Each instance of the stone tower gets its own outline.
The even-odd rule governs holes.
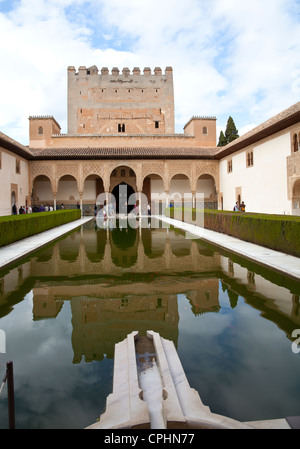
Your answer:
[[[155,134],[174,134],[174,106],[173,71],[171,67],[167,67],[164,75],[159,67],[155,68],[152,74],[150,68],[144,68],[142,74],[139,68],[134,68],[131,74],[129,68],[124,68],[121,73],[118,68],[113,68],[110,74],[107,68],[102,68],[100,74],[96,65],[88,68],[82,66],[78,68],[78,73],[73,66],[68,68],[68,134],[98,134],[102,135],[121,134]]]

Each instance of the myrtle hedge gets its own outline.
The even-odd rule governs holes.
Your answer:
[[[0,217],[0,248],[6,245],[36,234],[70,222],[81,218],[81,212],[80,208],[75,210],[62,210],[51,212],[44,212],[29,214],[24,214]]]
[[[281,215],[261,214],[225,211],[211,210],[204,210],[204,226],[207,229],[233,236],[242,240],[253,243],[278,251],[295,256],[300,257],[300,216]],[[181,216],[175,211],[170,211],[170,216]],[[194,216],[197,215],[194,210]],[[185,216],[183,212],[183,221]],[[203,211],[198,211],[199,214]]]

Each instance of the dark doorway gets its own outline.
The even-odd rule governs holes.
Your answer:
[[[134,189],[129,185],[124,182],[116,186],[112,191],[112,195],[114,195],[116,202],[116,213],[118,214],[120,213],[127,214],[131,212],[135,205],[134,204],[128,205],[128,201],[131,195],[135,193]]]

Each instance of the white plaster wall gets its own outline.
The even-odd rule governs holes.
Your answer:
[[[176,193],[180,193],[183,198],[184,193],[190,194],[191,192],[190,182],[189,179],[172,179],[170,186],[170,195]],[[209,198],[214,192],[214,179],[207,179],[198,179],[197,184],[197,193],[204,193],[205,198]],[[164,194],[164,185],[162,179],[151,179],[151,193]]]
[[[49,202],[53,202],[53,197],[51,185],[50,180],[45,180],[41,181],[37,180],[36,182],[35,180],[35,193],[38,198],[38,201],[42,202],[46,204]]]
[[[286,159],[290,154],[290,133],[284,133],[260,144],[242,150],[231,156],[233,169],[231,173],[227,173],[227,162],[230,157],[225,158],[220,161],[220,190],[223,194],[223,204],[224,210],[232,210],[236,199],[236,188],[241,186],[241,201],[245,201],[247,212],[254,212],[284,214],[292,214],[291,203],[288,199],[287,182],[287,163]],[[246,168],[246,152],[253,149],[254,166]]]
[[[184,199],[184,194],[190,194],[191,192],[191,188],[189,179],[172,179],[170,183],[170,195],[175,195],[173,194],[179,193]]]
[[[26,160],[19,157],[10,152],[0,148],[2,163],[1,161],[0,178],[0,216],[8,215],[12,215],[11,194],[11,184],[16,184],[18,187],[18,195],[17,208],[26,205],[26,198],[29,194],[29,181],[28,163]],[[20,159],[20,164],[21,174],[16,174],[16,159]]]
[[[63,180],[59,182],[59,187],[57,195],[57,202],[72,201],[70,198],[72,195],[76,201],[79,199],[79,195],[77,187],[77,184],[75,180]],[[40,202],[44,203],[53,202],[53,197],[52,190],[50,181],[41,181],[37,180],[39,181],[35,181],[35,190]],[[96,200],[96,180],[86,180],[84,185],[83,200],[89,200],[93,202]]]
[[[57,203],[64,202],[70,202],[79,201],[80,197],[78,190],[77,184],[76,180],[61,180],[59,183],[59,187],[57,193]]]
[[[164,190],[164,184],[162,179],[151,179],[150,182],[151,194],[157,194],[162,195],[165,193]]]
[[[183,200],[187,194],[190,195],[191,193],[190,183],[189,179],[173,179],[170,184],[169,199],[175,201]],[[151,200],[157,200],[158,196],[160,201],[164,201],[167,199],[164,188],[164,182],[160,179],[151,179]]]
[[[96,200],[96,180],[86,180],[84,184],[83,200],[89,200],[93,202],[97,201]]]
[[[151,208],[152,214],[155,213],[153,214],[163,213],[164,208],[166,204],[166,198],[163,180],[161,179],[152,179],[150,180],[151,202]],[[161,208],[159,208],[159,203],[161,204]]]
[[[214,196],[214,181],[212,178],[208,179],[203,179],[199,178],[197,182],[197,193],[203,193],[205,199],[210,199],[213,194]]]

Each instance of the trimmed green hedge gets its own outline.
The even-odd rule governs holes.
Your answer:
[[[81,218],[81,212],[80,208],[75,210],[62,210],[51,212],[43,212],[28,214],[6,216],[0,217],[0,247],[39,233],[64,224]]]
[[[204,228],[233,236],[242,240],[257,244],[271,249],[295,256],[300,257],[300,216],[280,215],[263,214],[236,212],[227,211],[209,210],[204,210]],[[171,210],[170,216],[173,215]]]

